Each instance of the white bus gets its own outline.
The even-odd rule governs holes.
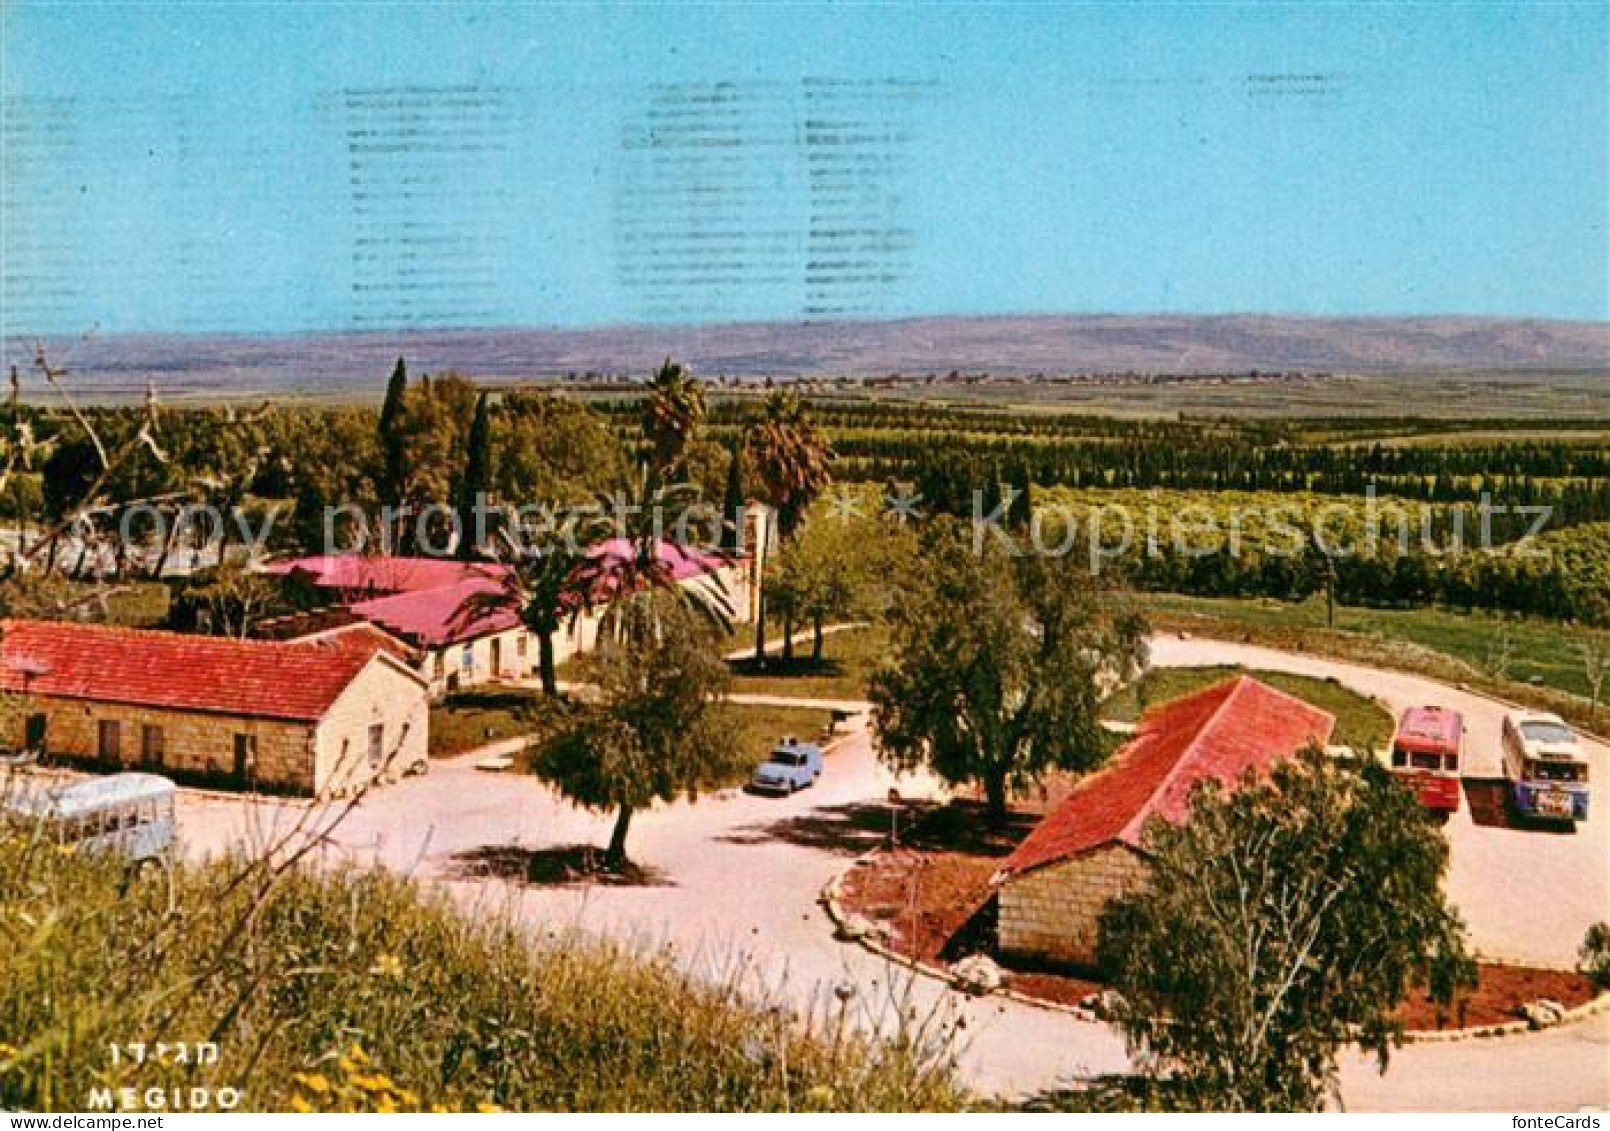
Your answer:
[[[50,835],[60,843],[121,852],[135,864],[166,859],[175,840],[175,784],[167,778],[147,773],[123,773],[63,785],[34,787],[4,799],[5,808],[16,816],[41,822]]]

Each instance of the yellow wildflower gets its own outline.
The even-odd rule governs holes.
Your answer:
[[[331,1090],[331,1086],[326,1077],[321,1074],[315,1073],[310,1074],[296,1073],[293,1078],[298,1084],[319,1095],[327,1094]]]
[[[370,975],[395,978],[401,976],[403,972],[403,967],[401,962],[396,956],[387,954],[379,957],[369,971]]]

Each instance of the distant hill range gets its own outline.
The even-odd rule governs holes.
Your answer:
[[[169,395],[298,393],[341,396],[379,390],[396,356],[404,356],[415,374],[456,369],[488,380],[529,380],[573,375],[642,373],[669,355],[709,377],[785,379],[805,375],[885,376],[961,373],[1011,376],[1132,373],[1151,374],[1231,373],[1251,370],[1353,373],[1429,370],[1610,370],[1610,323],[1464,317],[1324,318],[1237,315],[1203,316],[1046,315],[1042,316],[930,317],[881,321],[731,324],[693,328],[645,326],[575,330],[515,329],[321,333],[294,335],[115,334],[46,339],[52,361],[72,369],[75,387],[88,395],[117,396],[139,391],[150,377]],[[4,363],[31,367],[33,339],[0,340]],[[26,387],[38,386],[38,377],[25,374]]]

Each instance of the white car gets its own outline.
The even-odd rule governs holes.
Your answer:
[[[1521,814],[1551,820],[1582,821],[1587,819],[1589,795],[1589,766],[1582,746],[1575,732],[1558,715],[1533,711],[1515,711],[1506,715],[1502,735],[1504,774],[1516,810]]]

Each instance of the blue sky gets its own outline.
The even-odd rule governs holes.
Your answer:
[[[3,8],[5,332],[109,330],[287,330],[469,325],[583,325],[961,313],[1084,312],[1458,313],[1610,319],[1610,8],[1605,5],[714,6],[10,4]]]

